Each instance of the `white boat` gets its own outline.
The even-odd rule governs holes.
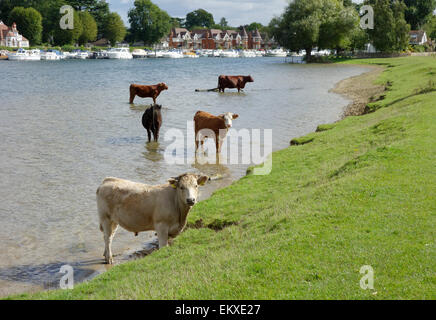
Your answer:
[[[163,52],[161,51],[150,51],[149,53],[148,51],[147,57],[150,58],[163,58]]]
[[[133,59],[133,56],[128,48],[115,48],[108,51],[108,58],[111,59]]]
[[[147,52],[145,50],[141,49],[135,49],[134,51],[133,49],[132,55],[134,59],[142,58],[146,58],[147,56]]]
[[[75,59],[80,59],[84,60],[89,58],[89,53],[85,51],[79,51],[81,52],[77,52],[76,56],[75,54]]]
[[[237,51],[233,50],[225,50],[227,51],[223,51],[220,53],[220,57],[225,58],[235,58],[239,57],[239,53]]]
[[[210,49],[204,49],[206,50],[201,50],[201,51],[196,54],[198,54],[202,57],[213,57],[214,55],[214,51]]]
[[[254,51],[248,50],[242,50],[241,52],[240,50],[239,56],[242,58],[252,58],[256,57],[256,53]]]
[[[220,48],[219,50],[215,50],[213,51],[213,55],[211,56],[216,57],[220,57],[221,53],[223,52]]]
[[[266,52],[263,50],[256,50],[255,53],[256,57],[262,57],[266,55]]]
[[[176,58],[174,59],[182,58],[184,57],[183,53],[179,51],[166,51],[161,53],[162,58]]]
[[[45,60],[54,61],[62,59],[60,58],[62,57],[55,52],[53,51],[49,51],[41,53],[41,60]]]
[[[8,54],[8,59],[12,61],[37,61],[41,60],[40,50],[26,50],[21,48],[16,51],[17,52],[12,52]]]
[[[287,56],[287,52],[280,48],[281,49],[277,49],[269,50],[266,52],[266,56],[271,57],[285,57]]]

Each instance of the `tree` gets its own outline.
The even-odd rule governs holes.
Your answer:
[[[77,43],[78,42],[83,30],[82,22],[79,13],[76,11],[74,11],[74,27],[72,30],[68,29],[61,29],[59,23],[57,25],[55,30],[54,31],[54,43],[57,45],[73,45]]]
[[[127,31],[121,18],[117,13],[113,12],[111,13],[110,13],[106,19],[104,29],[104,36],[111,44],[113,46],[118,42],[120,42],[124,40]]]
[[[75,10],[82,11],[87,11],[91,13],[95,20],[97,24],[98,30],[99,35],[101,36],[103,32],[104,28],[105,21],[110,12],[109,7],[109,3],[104,0],[66,0],[68,4],[72,6]]]
[[[226,29],[228,27],[228,23],[225,17],[221,18],[221,19],[219,24],[221,29]]]
[[[186,18],[185,27],[191,30],[192,30],[193,27],[199,27],[210,28],[215,24],[214,19],[212,14],[203,9],[199,9],[194,11],[187,14]]]
[[[81,21],[82,27],[82,32],[78,40],[81,45],[85,44],[91,41],[95,41],[97,37],[97,24],[95,20],[92,15],[88,12],[87,11],[83,11],[78,13]]]
[[[38,11],[33,8],[16,7],[9,13],[9,24],[17,23],[17,28],[20,33],[29,40],[30,44],[37,44],[41,43],[42,35],[42,16]]]
[[[262,24],[257,22],[254,22],[250,24],[251,25],[246,26],[246,30],[249,31],[254,31],[258,30],[261,31],[265,28]]]
[[[434,10],[436,9],[436,0],[404,0],[407,7],[405,11],[405,17],[406,21],[410,24],[412,29],[417,30],[419,29],[432,18]]]
[[[408,47],[410,27],[405,20],[404,15],[406,7],[402,1],[380,0],[366,0],[365,4],[373,6],[374,12],[374,29],[368,29],[367,32],[372,43],[379,51],[386,52],[397,52],[405,50]]]
[[[432,17],[423,28],[426,32],[428,37],[429,37],[434,40],[436,39],[436,17],[434,14]]]
[[[171,17],[171,28],[178,28],[183,27],[184,23],[184,18]]]
[[[140,40],[149,45],[156,43],[169,33],[171,26],[171,18],[166,11],[161,10],[158,6],[154,4],[149,0],[135,0],[134,4],[134,8],[129,11],[128,14],[132,35],[135,40]]]
[[[321,49],[326,48],[335,48],[339,46],[344,38],[348,36],[358,23],[358,17],[356,12],[352,7],[344,8],[341,0],[295,0],[289,4],[284,13],[280,18],[274,18],[271,22],[269,26],[274,36],[283,47],[296,51],[305,50],[307,62],[311,59],[311,53],[314,47]]]
[[[41,0],[32,5],[37,10],[42,14],[43,18],[42,22],[43,26],[42,40],[43,42],[52,43],[54,42],[54,37],[56,29],[59,27],[59,22],[62,15],[60,13],[60,8],[66,4],[66,0]]]

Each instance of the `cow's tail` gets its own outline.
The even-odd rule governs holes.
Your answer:
[[[196,89],[195,92],[216,92],[220,89],[218,88],[215,88],[211,89]]]

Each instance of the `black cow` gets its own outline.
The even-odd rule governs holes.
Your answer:
[[[153,133],[154,139],[157,143],[159,136],[159,131],[162,124],[161,105],[154,104],[154,105],[146,110],[143,115],[142,119],[142,123],[144,127],[147,131],[148,137],[149,142],[151,142],[151,132]]]

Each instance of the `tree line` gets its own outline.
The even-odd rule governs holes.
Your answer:
[[[313,49],[335,49],[339,52],[349,50],[363,49],[367,43],[372,43],[379,52],[402,52],[409,48],[409,30],[425,29],[430,36],[436,36],[436,21],[433,13],[436,8],[436,0],[366,0],[359,5],[350,0],[292,0],[281,16],[273,18],[269,26],[272,33],[281,46],[294,51],[306,50],[306,59],[310,60]],[[360,10],[363,5],[368,5],[372,7],[374,12],[374,28],[362,28],[360,24],[361,20]]]
[[[19,32],[29,39],[31,45],[47,44],[60,45],[71,45],[78,44],[82,45],[105,37],[112,44],[126,40],[130,43],[141,41],[146,45],[153,45],[169,34],[171,28],[184,27],[190,30],[207,28],[224,29],[238,29],[230,26],[224,17],[216,24],[212,14],[203,9],[199,9],[188,13],[185,18],[172,17],[165,11],[149,0],[136,0],[128,13],[130,28],[126,28],[120,16],[114,12],[110,12],[109,5],[105,0],[0,0],[0,20],[10,25],[17,23]],[[59,9],[65,5],[70,5],[75,9],[74,16],[74,27],[71,31],[61,29],[59,23],[62,16]],[[268,27],[256,22],[244,26],[248,32],[258,29],[262,32],[268,32]]]
[[[309,58],[314,48],[325,49],[334,49],[338,51],[362,49],[367,43],[372,43],[379,51],[388,52],[403,51],[407,49],[409,40],[408,32],[412,29],[425,29],[430,37],[436,38],[436,19],[433,13],[436,7],[436,0],[366,0],[359,5],[350,0],[292,0],[281,16],[273,18],[267,26],[257,22],[237,27],[229,26],[227,19],[223,17],[216,23],[212,14],[203,9],[198,9],[187,14],[185,18],[172,17],[150,0],[135,0],[128,14],[130,29],[126,28],[120,16],[114,12],[110,12],[109,5],[105,0],[0,0],[0,19],[9,24],[16,22],[20,32],[29,40],[32,45],[44,43],[59,45],[72,44],[84,44],[105,37],[112,45],[125,39],[131,43],[142,41],[146,45],[153,45],[169,34],[172,27],[184,27],[190,30],[197,29],[238,29],[244,26],[247,32],[257,30],[275,37],[281,46],[294,51],[305,50]],[[71,5],[74,9],[74,30],[62,30],[59,25],[61,15],[59,11],[63,5]],[[360,20],[359,12],[362,5],[371,5],[374,10],[374,29],[362,29],[359,24]]]
[[[10,25],[15,22],[17,24],[19,32],[28,39],[31,45],[37,45],[43,43],[58,45],[86,44],[87,43],[103,37],[107,39],[113,44],[124,39],[127,31],[121,18],[118,14],[109,10],[109,4],[103,0],[0,0],[0,20]],[[74,28],[71,30],[65,30],[61,28],[59,23],[62,16],[60,10],[64,5],[69,5],[75,9],[74,14]]]

